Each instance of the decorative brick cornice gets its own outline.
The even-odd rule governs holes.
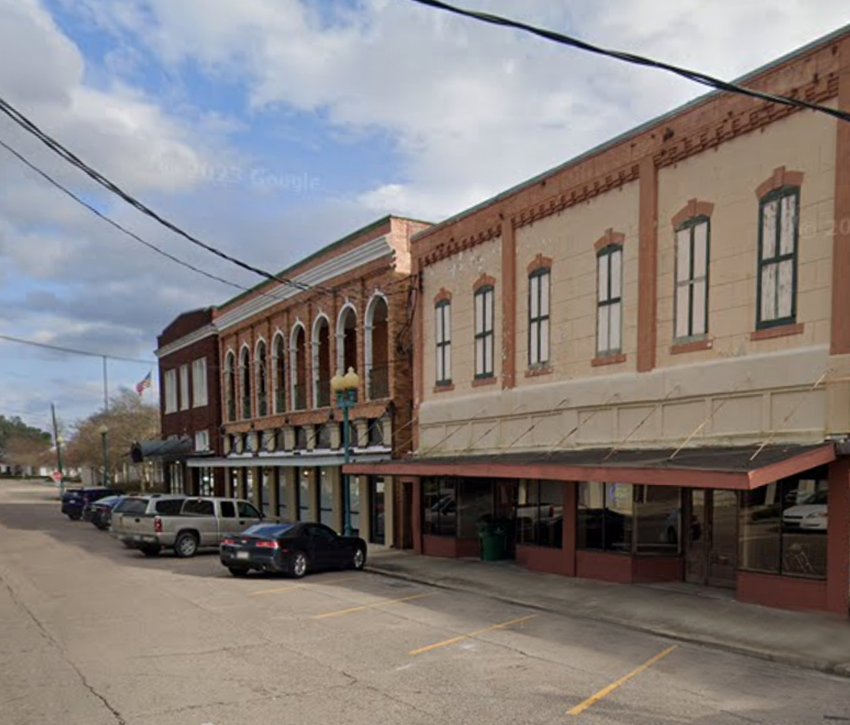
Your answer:
[[[639,164],[632,164],[613,173],[610,173],[551,197],[522,211],[512,217],[512,225],[517,228],[528,225],[573,206],[590,200],[597,196],[622,186],[639,178]]]
[[[453,237],[447,242],[438,246],[425,256],[420,259],[420,267],[426,267],[432,265],[437,262],[501,236],[502,230],[501,224],[497,224],[475,234],[464,237],[458,240]]]
[[[484,273],[476,280],[473,286],[473,291],[476,292],[483,287],[487,286],[491,287],[495,287],[496,283],[496,279],[493,277]]]
[[[803,184],[804,173],[799,171],[788,171],[784,165],[775,169],[771,176],[760,184],[756,190],[756,196],[760,199],[773,191],[787,186],[794,187],[799,187]]]
[[[435,306],[441,303],[446,302],[451,302],[452,297],[452,293],[444,288],[441,288],[439,292],[435,295],[434,300]]]
[[[687,133],[677,129],[675,120],[671,120],[670,126],[675,132],[674,140],[668,142],[654,154],[655,165],[660,168],[672,165],[704,151],[717,147],[730,140],[765,127],[775,122],[792,115],[802,109],[765,102],[754,107],[748,103],[742,107],[730,110],[716,121]],[[810,102],[819,103],[835,97],[838,92],[838,75],[833,72],[814,75],[809,82],[783,91],[783,95],[803,99]],[[730,101],[727,106],[733,105]]]
[[[698,217],[709,217],[712,215],[714,204],[710,202],[702,201],[695,199],[691,199],[672,217],[672,226],[676,229],[689,220]]]
[[[544,256],[542,253],[538,253],[532,261],[527,266],[527,272],[529,275],[538,270],[545,269],[551,269],[553,261],[552,258]]]
[[[595,242],[594,247],[597,252],[606,247],[613,245],[623,245],[625,240],[625,235],[619,232],[615,232],[613,229],[609,228],[602,237]]]

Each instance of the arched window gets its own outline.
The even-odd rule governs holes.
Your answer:
[[[365,362],[368,398],[374,400],[390,397],[389,372],[389,343],[388,306],[385,296],[377,294],[370,300],[366,313],[365,336]]]
[[[357,316],[354,307],[349,303],[344,306],[339,314],[337,325],[337,364],[338,372],[344,374],[349,368],[358,369],[357,358]]]
[[[285,361],[284,357],[285,347],[284,336],[278,332],[273,341],[272,356],[272,371],[275,400],[274,412],[279,414],[285,412],[286,408],[285,401]]]
[[[236,420],[236,385],[235,356],[233,351],[228,351],[225,360],[225,375],[224,380],[225,402],[227,419],[230,423]]]
[[[267,347],[265,341],[261,339],[257,345],[255,357],[256,369],[257,402],[258,416],[263,417],[268,416],[268,381],[267,358]]]
[[[252,376],[250,356],[250,349],[245,345],[240,352],[240,374],[242,389],[241,388],[242,402],[242,419],[250,419],[252,416],[252,404],[251,387]]]
[[[316,318],[313,329],[313,338],[312,342],[313,358],[314,407],[326,407],[330,405],[331,354],[330,345],[330,327],[328,317],[321,315]]]
[[[302,410],[306,409],[307,377],[307,345],[305,327],[299,321],[292,330],[290,342],[290,361],[292,386],[291,401],[293,410]]]

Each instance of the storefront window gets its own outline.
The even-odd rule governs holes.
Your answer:
[[[261,472],[260,504],[263,514],[268,516],[270,512],[272,477],[272,468],[263,468]]]
[[[827,575],[828,486],[826,469],[817,469],[797,477],[786,479],[742,494],[740,514],[741,544],[741,569],[778,575],[818,579],[825,579]]]
[[[660,554],[675,555],[680,551],[681,527],[681,490],[677,487],[640,485],[636,485],[634,493],[634,515],[636,530],[636,553],[641,554]]]
[[[380,477],[370,477],[370,489],[371,523],[370,542],[381,545],[385,544],[385,528],[386,524],[385,503],[386,492],[384,479]]]
[[[350,494],[350,514],[351,526],[356,536],[360,536],[360,481],[358,477],[353,476],[349,478]]]
[[[303,468],[298,470],[298,503],[299,515],[298,520],[301,522],[307,522],[311,521],[311,492],[310,469]]]
[[[465,479],[460,482],[459,495],[459,505],[458,538],[474,538],[478,535],[476,527],[478,523],[493,518],[493,491],[492,482],[487,479]]]
[[[632,553],[633,510],[633,486],[629,484],[592,482],[580,482],[579,488],[577,527],[577,548],[582,549],[592,549],[625,553]]]
[[[518,541],[522,544],[559,548],[563,547],[563,517],[564,483],[555,481],[524,480],[519,482],[516,522]]]
[[[198,473],[200,481],[200,496],[215,496],[214,485],[214,478],[213,469],[205,467],[198,469]]]
[[[457,536],[457,512],[456,483],[455,479],[425,479],[423,483],[423,533],[435,536]]]
[[[287,475],[284,469],[279,467],[277,477],[277,487],[278,497],[277,495],[278,510],[277,514],[281,521],[289,521],[287,481]]]
[[[332,528],[334,527],[333,506],[333,486],[331,478],[326,468],[320,468],[320,475],[321,482],[320,489],[320,522],[323,524]]]

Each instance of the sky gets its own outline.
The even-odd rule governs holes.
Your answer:
[[[632,67],[399,0],[0,0],[0,95],[108,178],[197,237],[266,270],[278,271],[353,230],[392,212],[437,222],[702,94],[702,88],[657,71]],[[240,290],[198,275],[144,248],[65,197],[0,147],[0,334],[141,360],[108,364],[108,393],[136,384],[153,368],[157,334],[183,310],[223,303]],[[679,0],[674,4],[643,0],[457,0],[464,7],[508,15],[613,48],[631,51],[732,79],[849,23],[847,0],[768,2],[764,0]],[[0,341],[0,412],[46,428],[52,402],[66,425],[95,411],[104,403],[101,360],[67,355]],[[98,188],[3,117],[0,121],[0,139],[94,206],[151,243],[235,285],[251,286],[260,279],[196,248]]]

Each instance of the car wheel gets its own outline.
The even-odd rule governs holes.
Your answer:
[[[363,569],[365,565],[366,559],[366,553],[363,548],[358,547],[354,553],[352,559],[350,566],[355,570],[359,571]]]
[[[232,576],[237,577],[244,577],[248,575],[248,570],[243,568],[235,567],[228,567],[228,570]]]
[[[307,556],[304,552],[298,551],[293,555],[292,566],[292,574],[297,578],[302,578],[307,573],[308,565],[308,560]]]
[[[182,533],[177,538],[175,542],[174,549],[176,556],[180,558],[189,558],[194,557],[198,549],[198,540],[194,534],[188,533]]]
[[[137,548],[135,544],[129,541],[122,541],[122,545],[127,549],[133,550]]]
[[[79,521],[81,518],[81,514],[67,514],[69,519],[73,521]]]
[[[156,546],[144,546],[139,549],[145,557],[151,557],[158,556],[160,552],[160,547]]]
[[[104,531],[108,530],[109,526],[108,524],[104,524],[103,522],[94,522],[94,526],[98,529],[102,531]]]

